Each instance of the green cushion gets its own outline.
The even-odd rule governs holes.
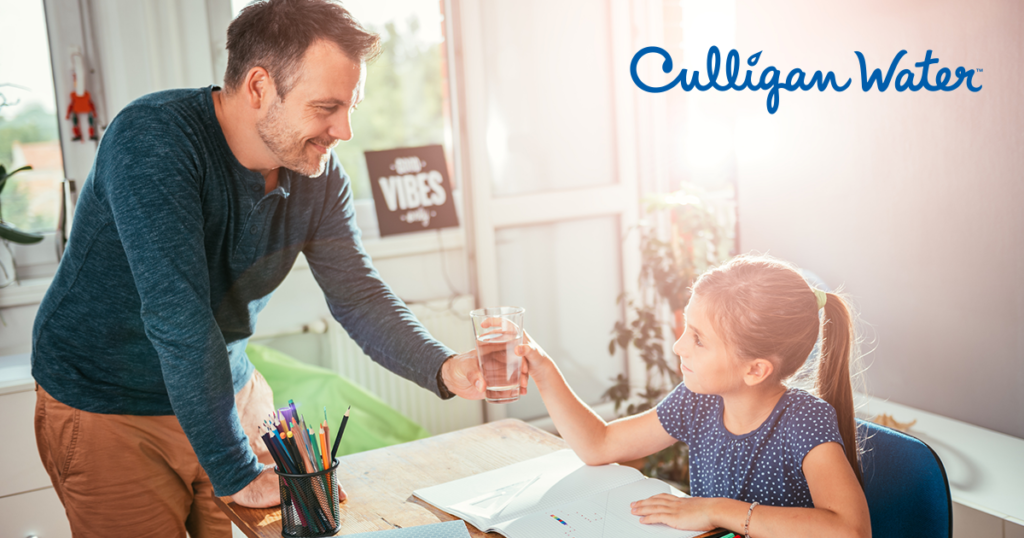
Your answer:
[[[345,378],[328,370],[303,363],[283,353],[268,347],[250,343],[246,349],[249,358],[255,367],[266,379],[274,394],[274,401],[277,408],[286,406],[289,399],[293,400],[300,415],[304,417],[309,426],[322,423],[326,406],[328,423],[331,429],[332,444],[346,409],[352,406],[345,433],[338,451],[338,455],[355,453],[429,437],[429,432],[382,401],[370,392]]]

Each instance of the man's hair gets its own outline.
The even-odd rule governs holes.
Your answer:
[[[361,63],[371,61],[381,53],[380,36],[367,31],[343,6],[333,0],[259,0],[245,7],[228,27],[227,38],[228,61],[224,79],[225,88],[230,91],[242,84],[249,71],[255,67],[264,67],[274,82],[278,95],[283,99],[295,83],[303,56],[309,47],[320,40],[334,43],[350,60]]]

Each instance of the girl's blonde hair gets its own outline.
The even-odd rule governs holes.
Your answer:
[[[821,332],[822,343],[817,365],[814,392],[836,410],[839,428],[847,458],[858,479],[862,483],[855,423],[850,366],[854,343],[852,315],[846,301],[836,293],[827,293],[823,313],[820,317],[817,297],[812,288],[793,266],[768,256],[741,255],[721,266],[705,272],[693,286],[693,294],[700,296],[717,331],[741,359],[763,358],[774,362],[776,379],[786,381],[801,371]]]

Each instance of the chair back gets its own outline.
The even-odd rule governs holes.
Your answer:
[[[873,538],[911,538],[915,537],[952,538],[952,506],[947,477],[940,459],[928,445],[916,438],[898,431],[858,419],[858,439],[862,440],[864,451],[861,456],[865,495],[869,506]]]

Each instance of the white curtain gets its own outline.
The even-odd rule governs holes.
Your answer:
[[[103,80],[105,113],[107,122],[129,102],[145,94],[165,89],[203,86],[221,83],[226,63],[226,30],[231,18],[231,0],[87,0],[88,9],[82,9],[88,16],[99,57],[92,60]]]

